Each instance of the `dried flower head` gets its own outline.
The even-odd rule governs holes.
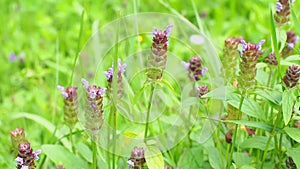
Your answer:
[[[286,36],[287,34],[286,45],[283,49],[282,52],[282,56],[285,57],[286,57],[293,54],[294,48],[297,43],[299,40],[299,36],[297,36],[295,32],[291,31],[287,31]]]
[[[275,52],[271,52],[266,58],[264,58],[263,62],[268,63],[270,65],[277,66],[278,64],[277,58],[276,57]]]
[[[182,61],[182,65],[184,66],[185,70],[187,70],[189,72],[189,76],[192,81],[196,81],[200,80],[200,78],[204,76],[205,73],[208,69],[206,67],[202,68],[202,62],[200,58],[201,57],[195,56],[191,58],[189,62],[186,62]]]
[[[76,93],[77,87],[67,87],[65,90],[63,86],[58,85],[57,87],[61,92],[64,97],[64,120],[68,127],[72,129],[78,120],[77,118],[78,112],[78,104],[77,91]]]
[[[162,76],[163,72],[164,68],[165,70],[167,59],[167,55],[166,55],[168,48],[168,37],[170,36],[171,30],[173,27],[173,25],[168,25],[165,30],[159,30],[156,28],[155,27],[152,33],[154,37],[153,38],[153,42],[151,48],[151,52],[149,56],[148,55],[147,71],[147,75],[149,80],[160,80]]]
[[[291,157],[288,157],[286,160],[286,167],[289,169],[297,169],[297,167],[295,163]]]
[[[122,80],[122,76],[125,71],[125,68],[128,66],[124,63],[125,64],[121,64],[121,60],[119,58],[118,60],[118,71],[117,76],[118,90],[117,94],[118,92],[118,98],[120,99],[122,96],[123,85]],[[108,83],[107,94],[109,98],[111,98],[112,90],[112,83],[114,71],[114,63],[112,63],[112,67],[107,70],[109,71],[104,72],[105,75]]]
[[[146,162],[144,156],[144,148],[142,147],[143,148],[134,147],[133,151],[131,152],[131,156],[127,162],[128,165],[132,168],[141,168],[144,164]]]
[[[226,79],[227,83],[231,84],[236,77],[236,73],[237,61],[239,55],[238,50],[237,50],[241,40],[244,39],[241,37],[237,37],[239,38],[227,38],[225,41],[225,45],[223,51],[223,66]]]
[[[294,0],[278,0],[276,4],[276,12],[274,16],[274,18],[276,22],[279,25],[277,26],[282,26],[286,24],[290,21],[289,14],[290,16],[290,2],[292,5],[293,1]]]
[[[17,163],[17,169],[22,169],[26,168],[30,169],[34,169],[36,168],[34,160],[39,160],[38,154],[39,155],[41,152],[41,150],[37,150],[36,152],[33,152],[32,148],[30,147],[30,143],[28,142],[24,143],[20,143],[19,146],[18,151],[18,155],[16,159],[15,159]]]
[[[282,78],[284,79],[282,79],[286,87],[289,88],[289,89],[294,87],[298,85],[298,83],[300,76],[300,67],[299,67],[296,65],[291,65],[286,72],[286,75]]]
[[[232,138],[233,132],[234,131],[230,130],[226,133],[225,138],[226,142],[230,144],[232,142]]]
[[[261,51],[261,47],[265,40],[261,40],[259,43],[255,44],[249,42],[247,43],[243,40],[241,40],[242,47],[242,51],[240,53],[241,60],[240,65],[240,69],[238,83],[239,81],[239,86],[242,90],[246,90],[254,88],[255,85],[256,69],[257,71],[256,66],[258,57],[259,57],[264,53]]]
[[[92,86],[90,86],[88,81],[84,79],[81,79],[82,82],[86,91],[86,100],[85,119],[85,126],[89,133],[93,135],[93,136],[98,135],[103,123],[103,108],[102,110],[103,104],[103,98],[106,88],[102,88],[94,85]]]

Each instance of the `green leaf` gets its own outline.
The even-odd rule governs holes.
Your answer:
[[[209,161],[210,164],[212,168],[217,169],[222,169],[223,167],[222,168],[222,163],[220,155],[218,149],[215,148],[215,147],[209,146],[211,147],[207,147],[206,149],[208,153]]]
[[[262,129],[266,131],[271,132],[273,128],[273,126],[262,122],[249,121],[245,120],[224,120],[225,123],[233,123],[241,125],[244,125],[248,127],[252,127]],[[277,130],[280,130],[278,127]]]
[[[292,157],[293,160],[297,167],[298,168],[300,168],[300,149],[298,148],[292,148],[288,149],[286,153],[288,157],[289,156]]]
[[[153,145],[149,146],[146,146],[145,155],[146,162],[149,169],[163,169],[164,167],[164,162],[162,154],[160,150],[155,146],[151,146]]]
[[[89,147],[85,144],[84,143],[80,143],[75,146],[78,151],[82,156],[84,159],[90,163],[92,163],[92,152]]]
[[[300,129],[296,128],[291,128],[288,127],[284,128],[284,129],[287,134],[288,135],[294,140],[298,142],[299,144],[300,142]]]
[[[256,149],[265,150],[267,141],[268,141],[268,137],[262,136],[255,136],[257,137],[253,137],[246,140],[240,145],[240,147],[245,149],[248,148],[252,148]],[[270,150],[274,149],[274,144],[273,139],[270,143],[269,147],[268,145],[268,150]]]
[[[252,99],[250,98],[244,98],[244,101],[242,107],[242,112],[243,112],[249,116],[264,120],[266,119],[265,115],[262,109],[259,104]],[[226,101],[234,107],[238,109],[239,108],[240,100],[241,96],[239,94],[231,93],[228,96],[228,100]]]
[[[67,149],[60,145],[53,145],[47,144],[49,145],[43,145],[42,148],[42,152],[46,154],[48,158],[50,158],[56,165],[61,164],[63,164],[65,168],[74,168],[74,166],[79,169],[86,169],[88,168],[88,164],[82,159],[68,151]]]
[[[295,29],[298,35],[299,33],[300,35],[300,24],[298,20],[298,18],[293,8],[293,5],[291,5],[291,12],[294,24],[295,24],[296,29]]]
[[[271,90],[267,90],[257,89],[255,92],[256,94],[261,96],[271,102],[277,105],[280,105],[282,98],[282,93],[277,91],[272,90],[271,92]]]
[[[242,166],[249,165],[251,162],[251,158],[249,157],[250,156],[244,153],[239,153],[235,152],[234,154],[233,152],[233,159],[235,162],[238,168],[240,168]]]
[[[182,159],[179,165],[180,169],[190,169],[203,168],[203,162],[205,161],[204,159],[203,148],[199,146],[197,147],[189,148],[185,151],[183,151],[187,153],[182,153],[180,159]],[[193,161],[193,163],[190,162]]]
[[[291,118],[293,106],[293,97],[292,93],[288,90],[285,90],[283,93],[282,99],[282,103],[283,119],[286,126],[289,122]]]

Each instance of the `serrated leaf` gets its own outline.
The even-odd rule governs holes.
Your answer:
[[[284,128],[284,129],[287,134],[288,135],[294,140],[298,142],[299,144],[300,142],[300,129],[296,128],[291,128],[288,127]]]
[[[146,146],[145,155],[146,162],[149,169],[163,169],[164,167],[164,162],[162,154],[160,150],[155,146]]]
[[[300,149],[298,148],[291,148],[287,150],[286,154],[291,157],[292,157],[293,160],[297,167],[298,168],[300,168]]]
[[[60,145],[52,145],[48,144],[50,145],[44,145],[40,148],[42,148],[42,152],[47,155],[47,157],[53,161],[56,165],[61,164],[63,164],[65,168],[74,168],[74,166],[79,169],[86,169],[88,168],[88,164],[82,159],[68,151],[67,149]]]
[[[255,136],[257,137],[253,137],[246,140],[240,145],[240,147],[245,149],[248,148],[253,148],[263,150],[265,150],[267,141],[268,141],[268,137],[262,136]],[[274,149],[274,144],[273,139],[270,143],[269,147],[268,145],[268,150],[270,150]]]
[[[283,92],[282,99],[282,105],[283,119],[286,126],[289,122],[291,118],[293,106],[293,97],[292,93],[288,90],[286,90]]]

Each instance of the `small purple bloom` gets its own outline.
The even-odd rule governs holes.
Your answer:
[[[88,89],[89,85],[89,83],[86,79],[82,78],[81,81],[83,84],[85,89]]]
[[[242,50],[245,51],[247,50],[247,45],[246,41],[242,39],[240,42],[242,45]]]
[[[184,69],[188,71],[190,66],[190,63],[189,62],[185,62],[183,61],[181,62],[184,68]]]
[[[127,65],[126,63],[122,64],[121,65],[121,61],[122,60],[118,59],[118,76],[119,76],[123,73],[125,72],[125,67],[126,69]],[[114,67],[114,63],[112,63],[112,67],[107,70],[109,71],[104,72],[105,75],[107,80],[109,81],[112,80]]]
[[[61,93],[64,97],[65,99],[68,98],[68,94],[65,90],[64,87],[60,86],[59,84],[57,87],[61,92]]]
[[[127,161],[128,166],[133,167],[134,167],[134,162],[130,160]]]
[[[113,69],[111,68],[109,68],[108,71],[104,72],[105,75],[107,80],[108,80],[112,79],[113,75]]]
[[[34,154],[34,160],[39,160],[39,159],[38,155],[41,154],[41,150],[39,149],[35,151]]]
[[[276,12],[278,12],[278,13],[282,11],[283,9],[283,5],[279,2],[277,2],[276,5]]]
[[[261,47],[264,42],[265,44],[265,40],[263,38],[261,41],[260,40],[256,46],[256,50],[261,50]]]
[[[201,76],[204,76],[205,72],[209,71],[208,70],[208,68],[204,67],[201,71]]]
[[[9,57],[9,61],[11,62],[15,62],[17,59],[17,57],[15,53],[14,52],[10,52]]]
[[[18,165],[22,165],[23,163],[23,158],[19,157],[18,157],[15,159]]]
[[[102,89],[98,90],[98,94],[102,97],[103,97],[106,90],[106,88],[100,88]]]
[[[174,26],[175,25],[171,24],[167,26],[164,32],[165,33],[167,37],[171,34],[171,31]]]
[[[29,169],[29,167],[25,165],[22,165],[21,169]]]

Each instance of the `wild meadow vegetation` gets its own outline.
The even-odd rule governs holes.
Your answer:
[[[209,1],[199,0],[177,1],[154,0],[154,1],[130,0],[77,1],[73,0],[61,1],[49,0],[41,1],[1,0],[0,5],[0,39],[1,45],[0,56],[0,137],[0,168],[34,169],[39,168],[76,169],[88,168],[97,169],[141,168],[158,169],[198,169],[205,168],[224,169],[241,169],[264,168],[269,169],[300,168],[300,50],[298,41],[300,36],[300,2],[293,0],[250,0],[246,1],[230,0],[219,0]]]

